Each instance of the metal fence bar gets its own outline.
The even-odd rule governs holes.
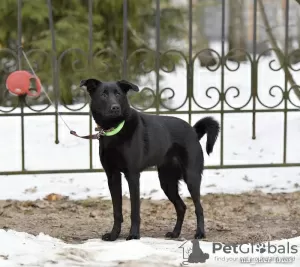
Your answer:
[[[186,114],[189,112],[192,114],[218,114],[221,112],[218,110],[208,110],[210,111],[203,110],[205,111],[199,110],[193,110],[189,111],[160,111],[160,114]],[[18,117],[23,116],[25,117],[30,116],[28,117],[37,116],[51,116],[55,115],[55,112],[45,112],[41,113],[25,113],[22,115],[21,113],[5,114],[0,114],[0,117]],[[75,111],[71,113],[69,112],[60,112],[61,115],[72,116],[86,116],[90,114],[89,112],[75,112]],[[284,112],[284,109],[268,110],[270,109],[256,109],[256,113],[276,113],[274,112],[280,113]],[[223,113],[226,114],[231,114],[236,113],[234,114],[247,113],[252,113],[252,110],[238,110],[240,111],[232,110],[224,110]],[[299,109],[289,109],[288,112],[299,112]],[[156,111],[148,111],[144,113],[152,114],[156,114]]]
[[[224,70],[226,62],[225,55],[225,10],[226,12],[225,5],[226,0],[222,0],[221,30],[221,90],[220,94],[221,98],[220,97],[221,102],[220,119],[220,125],[221,129],[220,136],[220,165],[223,166],[224,164],[224,113],[224,102],[225,98],[224,89]]]
[[[57,144],[59,143],[58,130],[58,114],[57,110],[58,110],[59,86],[58,75],[59,75],[58,71],[57,60],[57,51],[55,35],[55,31],[53,18],[52,1],[53,0],[47,0],[49,21],[49,26],[51,34],[52,52],[51,50],[52,60],[52,65],[53,85],[54,96],[55,112],[55,143]]]
[[[17,17],[17,28],[18,26],[17,33],[18,38],[17,41],[18,47],[17,51],[18,59],[18,69],[21,70],[22,68],[22,33],[22,0],[18,0],[17,3],[17,10],[18,8]]]
[[[122,79],[127,79],[127,62],[128,46],[127,42],[128,38],[128,2],[127,0],[123,0],[123,52],[123,62],[122,67],[123,65],[122,72]]]
[[[252,111],[253,109],[252,118],[252,140],[256,139],[256,102],[258,82],[257,79],[257,63],[256,59],[257,35],[257,0],[254,0],[253,7],[253,24],[254,22],[253,29],[253,60],[251,68],[251,81],[252,87],[251,85],[252,101]]]
[[[285,0],[285,36],[284,53],[285,57],[283,61],[283,67],[285,74],[284,95],[284,120],[283,147],[283,163],[286,163],[287,151],[287,123],[288,95],[288,81],[287,74],[289,66],[288,52],[289,42],[289,0]]]
[[[192,104],[193,86],[194,82],[193,79],[194,75],[193,60],[193,42],[192,44],[193,38],[193,19],[192,4],[193,4],[192,0],[189,0],[188,9],[189,9],[188,13],[189,19],[188,36],[189,44],[188,63],[187,70],[187,87],[188,107],[188,122],[191,123],[191,119],[192,115],[191,111],[192,109]]]
[[[88,69],[91,69],[93,65],[93,0],[89,0],[88,3],[88,17],[89,31],[88,36],[89,40],[88,49]],[[89,140],[89,165],[90,169],[93,169],[93,151],[92,140]],[[93,123],[92,116],[91,112],[89,112],[89,134],[92,134],[93,129],[92,128]]]
[[[161,17],[160,8],[160,0],[156,0],[156,10],[155,23],[156,27],[155,36],[156,47],[155,58],[155,66],[156,80],[156,84],[155,103],[156,112],[157,116],[159,114],[160,104],[160,99],[159,101],[160,95],[160,79],[159,75],[160,71],[160,15]]]
[[[17,47],[18,63],[18,69],[21,70],[22,68],[22,3],[23,5],[22,0],[18,0],[17,5],[18,12],[17,13],[17,28],[18,26],[17,33],[17,41],[18,49]],[[25,168],[25,128],[24,115],[23,117],[24,111],[24,100],[25,102],[24,96],[20,96],[19,98],[21,114],[21,151],[22,169],[24,172]]]

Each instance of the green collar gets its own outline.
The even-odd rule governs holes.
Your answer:
[[[112,136],[118,134],[122,129],[125,123],[125,120],[121,122],[116,128],[112,128],[107,130],[104,130],[99,126],[95,129],[100,132],[98,133],[103,136]]]

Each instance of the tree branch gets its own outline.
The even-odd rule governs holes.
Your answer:
[[[296,83],[288,67],[288,63],[285,62],[285,56],[284,54],[277,44],[277,43],[269,23],[262,0],[258,0],[258,3],[261,11],[261,15],[263,22],[265,26],[266,32],[272,47],[273,48],[278,59],[280,63],[280,66],[284,66],[283,67],[285,74],[287,80],[293,88],[293,90],[298,99],[300,100],[300,92]],[[300,0],[296,0],[298,2],[300,3]]]
[[[299,5],[300,5],[300,0],[295,0]]]

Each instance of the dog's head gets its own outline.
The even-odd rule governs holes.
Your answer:
[[[82,80],[80,83],[80,87],[85,86],[91,98],[91,109],[93,116],[96,121],[100,126],[104,123],[117,121],[125,119],[128,114],[130,107],[127,97],[128,90],[132,90],[138,92],[139,90],[138,86],[129,82],[125,80],[122,80],[114,82],[103,82],[96,79],[90,78],[91,79]]]

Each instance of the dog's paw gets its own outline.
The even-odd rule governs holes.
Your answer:
[[[140,239],[140,235],[136,234],[129,234],[127,238],[126,237],[127,242],[129,240],[137,239]]]
[[[175,232],[167,232],[165,236],[167,238],[178,238],[180,234],[181,233]]]
[[[194,236],[195,239],[202,239],[206,238],[205,232],[204,234],[202,231],[197,231],[195,235]]]
[[[118,238],[118,234],[111,233],[107,233],[103,235],[102,238],[103,241],[114,241]]]

